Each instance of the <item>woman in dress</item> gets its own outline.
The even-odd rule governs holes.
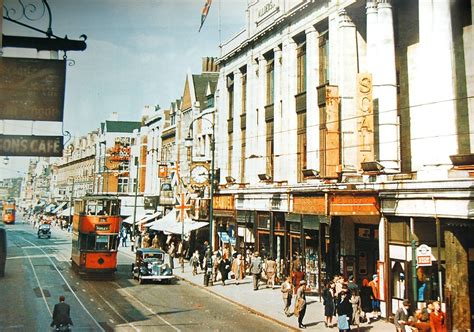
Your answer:
[[[324,307],[325,323],[326,327],[332,327],[332,322],[335,311],[335,301],[334,303],[335,295],[335,286],[333,282],[329,282],[325,287],[323,291],[323,303]]]
[[[336,309],[338,317],[338,327],[339,331],[350,331],[350,325],[349,325],[352,315],[352,306],[349,301],[349,297],[347,289],[343,288],[340,293],[337,303]]]
[[[361,307],[363,314],[363,315],[369,324],[370,324],[371,312],[373,311],[371,299],[372,297],[372,289],[369,285],[369,281],[367,279],[363,279],[362,286],[360,290],[361,303]]]
[[[430,314],[430,321],[431,331],[434,332],[447,332],[446,316],[444,312],[443,313],[441,309],[440,302],[438,301],[434,301],[436,302],[433,302],[434,309]]]
[[[235,284],[238,285],[240,281],[244,278],[244,262],[242,259],[242,258],[241,254],[238,254],[232,263],[232,272],[234,273],[235,279]]]
[[[351,324],[357,326],[357,330],[359,330],[360,321],[361,303],[361,298],[357,289],[353,289],[351,293],[350,302],[352,305],[352,317]]]
[[[219,264],[219,271],[221,275],[221,280],[223,285],[225,286],[225,281],[227,280],[229,272],[230,272],[230,262],[228,258],[224,255]]]

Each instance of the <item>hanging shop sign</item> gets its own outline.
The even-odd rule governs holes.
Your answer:
[[[50,157],[58,157],[62,156],[63,146],[63,136],[31,136],[9,135],[0,135],[0,155],[15,156],[27,156]]]
[[[0,57],[0,119],[13,120],[54,121],[63,121],[64,98],[66,69],[65,60],[52,60],[40,59]]]
[[[416,250],[417,267],[418,266],[432,266],[432,254],[431,247],[428,246],[424,244],[421,244]]]

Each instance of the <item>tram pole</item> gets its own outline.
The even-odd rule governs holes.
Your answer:
[[[133,239],[131,249],[133,253],[134,249],[135,243],[137,243],[137,247],[139,245],[138,241],[136,241],[136,237],[137,235],[135,230],[136,220],[136,216],[137,202],[139,179],[138,180],[139,174],[139,168],[138,157],[135,158],[136,174],[136,178],[134,202],[133,222],[132,225],[132,237]]]

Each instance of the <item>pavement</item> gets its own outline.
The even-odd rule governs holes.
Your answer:
[[[196,276],[192,275],[192,268],[187,260],[185,261],[184,268],[184,273],[177,259],[174,260],[174,273],[177,278],[194,286],[199,287],[208,292],[243,308],[243,309],[275,322],[291,330],[299,331],[297,318],[293,316],[287,317],[283,311],[283,305],[282,294],[278,285],[274,289],[268,288],[261,282],[258,291],[253,291],[252,276],[246,276],[237,286],[234,280],[227,280],[225,287],[219,280],[211,286],[204,286],[204,272],[200,271]],[[338,331],[337,326],[337,317],[333,318],[333,327],[329,328],[325,327],[324,320],[324,307],[319,296],[307,296],[307,308],[303,323],[308,331]],[[371,323],[372,324],[362,323],[358,329],[354,326],[350,327],[354,331],[368,331],[372,332],[395,331],[394,325],[385,321],[383,318]],[[129,255],[133,255],[130,245],[127,247],[119,247],[119,251]],[[292,313],[293,309],[294,300],[290,308]]]

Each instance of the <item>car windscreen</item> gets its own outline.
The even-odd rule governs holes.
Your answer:
[[[157,261],[163,261],[163,253],[144,253],[143,255],[143,259],[146,261],[150,262]]]

